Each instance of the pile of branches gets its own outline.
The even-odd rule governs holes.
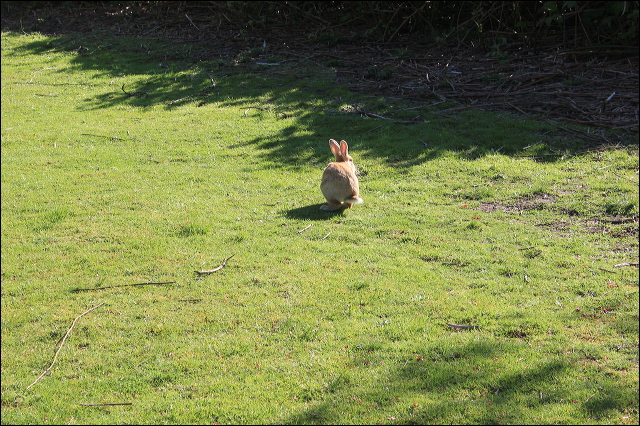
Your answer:
[[[263,28],[273,25],[299,26],[325,33],[347,29],[358,29],[358,37],[386,43],[403,34],[412,34],[443,42],[461,44],[472,44],[476,47],[489,47],[509,36],[525,37],[532,48],[547,42],[546,38],[562,34],[564,46],[625,45],[638,46],[638,2],[620,1],[544,1],[540,2],[524,1],[452,1],[442,2],[418,1],[251,1],[216,2],[212,1],[202,5],[246,27]]]
[[[445,113],[471,108],[491,110],[510,110],[541,119],[549,119],[593,127],[638,132],[638,57],[615,56],[615,52],[597,52],[593,50],[563,50],[551,48],[538,54],[504,54],[509,57],[484,55],[464,49],[446,50],[434,49],[416,56],[399,58],[393,56],[394,49],[386,50],[372,44],[368,50],[359,48],[340,52],[350,66],[338,69],[338,76],[354,90],[423,101],[429,98],[434,105],[441,103],[458,105],[439,111]],[[326,53],[338,58],[338,51]]]

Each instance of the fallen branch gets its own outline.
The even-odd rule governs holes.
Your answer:
[[[195,28],[199,31],[201,30],[195,25],[195,24],[190,17],[186,14],[185,15],[185,16],[194,27]]]
[[[134,286],[157,285],[162,285],[171,284],[175,283],[175,281],[172,281],[168,282],[151,282],[131,284],[125,284],[112,286],[93,288],[77,288],[71,291],[74,291],[72,292],[88,291],[101,290],[115,288],[119,287]]]
[[[257,109],[262,111],[266,111],[267,109],[260,107],[248,106],[250,107],[247,107],[244,113],[244,116],[247,116],[249,110],[252,109]]]
[[[113,406],[128,405],[132,405],[132,403],[100,403],[86,404],[82,404],[82,403],[78,405],[85,406]]]
[[[473,325],[460,325],[448,323],[446,325],[454,328],[463,329],[479,329],[479,326]]]
[[[53,360],[49,367],[31,384],[24,390],[28,390],[38,382],[45,374],[49,372],[55,363],[57,359],[58,355],[64,344],[67,338],[71,332],[76,323],[81,317],[99,307],[103,305],[106,302],[103,302],[98,305],[84,312],[74,319],[73,323],[67,331],[61,342],[59,347],[55,353]]]
[[[129,92],[125,91],[124,87],[126,86],[123,83],[122,90],[128,97],[141,96],[147,96],[148,94],[148,92],[142,91]]]
[[[167,105],[172,105],[179,102],[192,98],[208,95],[216,86],[216,83],[213,77],[209,76],[210,82],[211,80],[211,85],[199,93],[198,94],[190,95],[187,96],[182,98],[173,100],[168,102]]]
[[[622,263],[614,265],[614,267],[631,266],[639,267],[638,266],[640,265],[637,263]]]
[[[305,231],[310,228],[313,224],[309,224],[309,225],[302,229],[298,231],[297,232],[297,233],[301,233]]]
[[[216,272],[220,270],[225,266],[227,261],[233,257],[235,255],[232,255],[227,258],[223,260],[221,264],[217,267],[211,270],[197,271],[195,271],[196,273],[200,275],[209,274]]]
[[[88,136],[92,136],[105,138],[118,140],[123,141],[125,140],[123,139],[118,137],[112,136],[108,136],[93,134],[86,133],[82,133],[81,135]]]
[[[393,118],[387,117],[372,113],[360,110],[355,111],[360,114],[362,116],[387,120],[395,120],[394,123],[397,124],[419,124],[423,122],[421,121],[410,121],[398,120]]]

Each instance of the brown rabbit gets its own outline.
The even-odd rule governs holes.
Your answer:
[[[331,150],[335,157],[336,161],[328,164],[324,171],[322,181],[320,187],[322,192],[327,200],[328,204],[320,206],[320,209],[326,211],[334,211],[344,207],[349,208],[354,204],[359,204],[364,202],[359,196],[359,183],[356,174],[356,168],[351,157],[348,153],[348,144],[343,139],[339,144],[334,140],[330,138],[329,145]]]

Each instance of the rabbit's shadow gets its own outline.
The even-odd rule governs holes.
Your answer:
[[[285,212],[285,216],[290,219],[324,220],[333,217],[337,215],[343,215],[345,209],[340,209],[336,211],[331,212],[320,210],[320,206],[323,204],[314,204],[307,206],[299,207],[291,209]]]

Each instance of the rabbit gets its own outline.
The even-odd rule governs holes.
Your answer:
[[[359,197],[359,183],[356,174],[356,168],[351,157],[348,153],[348,145],[343,139],[339,144],[334,139],[330,139],[329,142],[330,149],[335,156],[335,161],[328,164],[324,171],[320,188],[328,203],[320,207],[321,210],[328,211],[334,211],[343,207],[350,208],[354,204],[358,204],[363,203],[363,199]]]

